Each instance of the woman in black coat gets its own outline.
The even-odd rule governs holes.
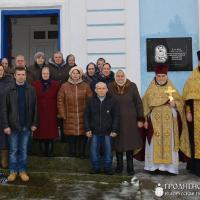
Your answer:
[[[37,52],[34,56],[34,64],[27,68],[27,77],[26,81],[31,84],[32,83],[37,80],[40,80],[41,76],[41,73],[42,69],[45,65],[45,59],[46,61],[45,54],[42,52]]]
[[[102,82],[106,84],[107,85],[115,80],[114,77],[114,73],[115,72],[111,71],[111,65],[108,63],[104,63],[103,65],[102,72],[98,74],[96,79],[94,79],[91,83],[91,87],[94,94],[95,94],[95,86],[98,82]]]
[[[8,166],[8,146],[7,135],[4,133],[2,125],[2,110],[3,102],[3,97],[5,93],[5,88],[12,82],[13,82],[12,76],[8,75],[5,70],[3,66],[1,64],[0,67],[0,142],[1,160],[1,167],[3,168],[7,168]]]

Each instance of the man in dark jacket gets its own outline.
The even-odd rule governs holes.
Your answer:
[[[31,132],[36,130],[37,122],[37,113],[36,96],[34,88],[26,82],[26,72],[25,68],[16,67],[14,76],[15,78],[15,82],[7,87],[5,92],[5,96],[3,101],[2,116],[2,122],[4,131],[8,136],[9,143],[10,147],[9,158],[10,163],[9,164],[10,175],[8,177],[8,181],[11,182],[15,181],[18,172],[21,180],[25,182],[29,180],[29,177],[26,172],[27,168],[27,148],[29,136]]]
[[[104,170],[105,174],[111,175],[113,174],[112,169],[112,138],[116,137],[118,133],[119,129],[119,107],[116,100],[111,97],[111,96],[107,94],[108,89],[106,83],[100,82],[96,84],[95,91],[97,95],[91,98],[86,108],[84,119],[85,130],[87,137],[91,138],[91,145],[90,149],[92,168],[93,166],[91,173],[95,174],[100,172],[101,168],[100,157],[99,152],[101,144],[104,150],[103,163],[104,161]]]

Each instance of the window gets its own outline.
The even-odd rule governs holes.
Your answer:
[[[58,39],[58,31],[48,31],[48,39]]]
[[[45,31],[34,31],[34,39],[45,39]]]

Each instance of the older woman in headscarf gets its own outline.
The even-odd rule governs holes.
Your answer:
[[[51,80],[50,76],[50,72],[48,67],[43,67],[40,76],[41,76],[40,80],[34,81],[32,85],[35,89],[37,97],[37,103],[39,122],[37,129],[33,134],[33,138],[38,140],[39,142],[40,154],[44,156],[49,156],[53,155],[53,151],[54,141],[59,136],[58,132],[57,115],[57,94],[60,87],[59,81]]]
[[[120,132],[114,143],[114,149],[116,153],[117,162],[116,173],[122,173],[123,169],[123,152],[126,152],[127,166],[127,172],[130,176],[134,174],[133,160],[133,156],[134,152],[142,147],[142,139],[139,133],[138,127],[140,129],[143,125],[143,108],[142,101],[139,94],[136,84],[127,79],[125,74],[123,70],[118,70],[115,75],[115,81],[108,85],[109,91],[118,101],[120,106]]]
[[[75,156],[83,158],[85,157],[85,152],[86,138],[84,128],[84,113],[86,105],[88,98],[92,96],[92,92],[89,85],[87,83],[83,82],[82,75],[83,77],[83,71],[81,67],[75,66],[71,70],[70,69],[68,82],[64,83],[59,90],[57,99],[58,113],[59,117],[63,119],[64,129],[64,134],[68,136],[69,138],[69,156],[71,157],[75,157]]]
[[[36,54],[35,52],[34,59],[34,64],[27,68],[27,82],[31,84],[32,82],[40,79],[41,77],[41,71],[44,66],[45,66],[45,59],[46,61],[45,54],[42,52],[37,52]]]

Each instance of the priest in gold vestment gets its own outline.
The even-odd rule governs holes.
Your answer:
[[[184,104],[181,97],[176,89],[172,83],[167,76],[168,66],[163,64],[164,65],[157,65],[155,71],[156,74],[155,77],[150,84],[143,98],[143,102],[144,110],[145,121],[144,125],[147,133],[146,137],[145,152],[145,170],[155,173],[160,171],[164,171],[173,174],[178,174],[179,158],[179,150],[188,157],[190,157],[190,153],[189,136],[185,117],[184,112]]]
[[[187,123],[188,121],[189,134],[191,150],[191,158],[188,162],[187,165],[187,169],[191,171],[193,173],[200,177],[200,51],[197,52],[198,62],[198,67],[195,68],[186,82],[186,83],[183,90],[183,99],[185,103],[186,113]]]

